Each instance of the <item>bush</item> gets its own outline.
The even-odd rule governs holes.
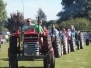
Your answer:
[[[77,19],[66,20],[68,21],[63,21],[60,23],[60,27],[61,29],[64,28],[69,28],[71,26],[69,25],[74,25],[76,30],[87,30],[91,29],[90,26],[91,25],[89,20],[85,18],[75,18]]]

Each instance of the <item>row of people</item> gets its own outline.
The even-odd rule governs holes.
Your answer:
[[[23,31],[25,31],[29,29],[36,29],[34,30],[38,33],[39,31],[39,33],[48,32],[50,35],[52,31],[48,31],[46,27],[44,25],[42,28],[41,24],[42,26],[42,19],[38,20],[37,23],[38,24],[33,24],[31,18],[28,18],[26,23],[22,28]],[[58,33],[57,28],[56,30],[54,25],[53,27],[53,31],[55,32],[52,32],[56,35],[58,35]]]
[[[28,29],[36,29],[34,30],[38,33],[39,30],[39,33],[44,33],[42,32],[47,31],[46,27],[44,25],[43,29],[41,25],[42,25],[42,20],[41,18],[38,22],[37,20],[37,24],[33,24],[31,18],[29,18],[28,17],[27,22],[22,28],[23,32],[24,31]],[[60,35],[60,36],[65,34],[67,37],[71,36],[71,32],[74,32],[75,30],[74,26],[72,24],[68,30],[67,28],[67,31],[63,28],[61,32],[60,32],[56,29],[54,25],[53,25],[49,31],[48,29],[49,34],[52,35],[52,32],[54,36]]]
[[[62,35],[65,35],[69,41],[70,40],[72,35],[73,36],[75,37],[75,29],[73,25],[71,25],[69,29],[65,30],[65,28],[63,28],[61,33],[60,34],[60,38],[62,38]]]
[[[26,24],[22,28],[23,31],[28,30],[28,29],[35,29],[36,32],[40,31],[39,32],[42,32],[43,31],[43,29],[41,25],[42,25],[42,20],[41,19],[39,20],[38,24],[33,24],[31,18],[28,18]],[[39,30],[38,30],[39,27]],[[38,24],[40,24],[38,25]]]

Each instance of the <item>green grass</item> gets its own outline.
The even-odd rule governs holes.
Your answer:
[[[89,46],[85,46],[84,49],[78,50],[77,50],[74,52],[70,52],[69,54],[65,55],[61,56],[63,57],[57,58],[56,57],[56,61],[55,68],[91,68],[91,45]],[[4,43],[6,44],[2,44],[2,47],[0,53],[0,68],[8,68],[9,67],[8,62],[8,53],[7,55],[8,51],[8,43]],[[41,61],[21,61],[17,62],[19,63],[19,68],[43,68],[43,62]]]

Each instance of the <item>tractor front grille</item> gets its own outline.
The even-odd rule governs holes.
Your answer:
[[[33,34],[29,35],[24,35],[24,40],[30,40],[30,41],[34,40],[38,40],[38,34]]]
[[[24,50],[24,55],[27,56],[39,56],[39,43],[37,42],[24,42],[24,48],[23,46]]]

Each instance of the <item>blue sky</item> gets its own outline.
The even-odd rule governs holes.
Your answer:
[[[21,12],[23,12],[23,5],[24,7],[24,17],[27,18],[36,19],[37,12],[40,7],[46,15],[47,16],[47,20],[55,20],[59,18],[56,16],[57,13],[62,10],[61,1],[63,0],[4,0],[5,3],[7,3],[6,11],[7,10],[8,17],[10,17],[10,13],[15,12],[17,12],[17,10]]]

